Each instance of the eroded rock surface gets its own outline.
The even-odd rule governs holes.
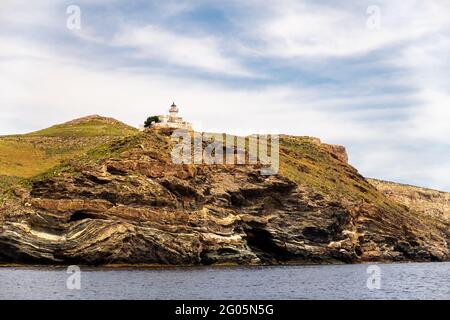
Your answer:
[[[339,194],[325,194],[290,177],[293,173],[285,174],[286,167],[275,176],[261,176],[258,165],[175,165],[169,158],[170,137],[149,131],[135,141],[115,154],[92,161],[78,160],[54,174],[34,180],[27,186],[13,188],[13,195],[4,202],[0,210],[0,261],[7,262],[106,264],[111,263],[151,263],[180,265],[226,263],[247,264],[305,262],[343,262],[416,260],[421,261],[449,260],[448,224],[424,218],[399,205],[392,204],[348,164],[344,149],[322,145],[316,142],[297,142],[292,138],[286,143],[282,141],[282,158],[294,153],[290,148],[297,143],[310,143],[304,148],[313,150],[305,158],[312,166],[300,163],[292,168],[316,178],[322,174],[320,170],[342,170],[330,176],[338,181],[353,181],[357,190],[367,195],[365,199]],[[311,172],[314,165],[321,166],[317,172]]]

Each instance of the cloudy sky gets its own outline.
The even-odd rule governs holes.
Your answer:
[[[350,161],[363,175],[450,191],[450,18],[450,0],[389,0],[365,1],[313,0],[283,1],[235,0],[219,1],[197,0],[188,1],[48,0],[1,0],[0,8],[0,134],[25,133],[89,114],[111,116],[137,127],[149,115],[165,113],[172,100],[178,104],[182,115],[200,130],[244,134],[263,132],[316,136],[325,142],[346,145]],[[73,10],[75,4],[80,10],[80,29]]]

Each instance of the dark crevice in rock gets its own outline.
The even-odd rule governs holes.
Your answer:
[[[118,194],[113,192],[103,191],[97,196],[101,199],[106,200],[114,204],[114,205],[117,204],[118,200]]]
[[[86,174],[86,178],[91,181],[97,184],[101,185],[105,185],[111,182],[109,179],[102,178],[91,174]]]
[[[37,263],[40,264],[50,264],[55,261],[42,257],[37,257],[30,255],[26,252],[21,251],[17,245],[17,247],[12,243],[7,241],[5,242],[0,238],[0,262],[7,263],[14,263],[18,262],[26,264],[33,264]]]
[[[251,227],[245,229],[247,244],[258,257],[264,262],[272,262],[273,260],[280,261],[286,261],[293,255],[283,248],[278,245],[274,240],[272,234],[268,231],[260,227]]]
[[[82,221],[80,220],[91,219],[98,219],[98,216],[84,210],[80,210],[73,213],[70,217],[69,222]]]
[[[241,207],[247,204],[247,202],[245,198],[239,193],[230,193],[230,197],[231,205],[234,206]]]
[[[304,228],[302,233],[304,237],[308,240],[319,243],[328,243],[330,240],[330,235],[328,231],[328,230],[323,229],[315,227],[307,227],[305,228]]]
[[[187,198],[191,198],[194,199],[199,202],[203,202],[204,200],[204,196],[198,192],[195,188],[191,187],[188,183],[182,180],[174,179],[161,179],[160,181],[161,185],[168,189],[170,192],[179,197]]]
[[[125,171],[112,166],[107,166],[107,172],[113,175],[126,176],[128,173]]]

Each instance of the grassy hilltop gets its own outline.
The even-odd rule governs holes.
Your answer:
[[[61,124],[53,126],[49,128],[22,135],[0,136],[0,187],[7,185],[18,178],[27,178],[42,173],[63,161],[83,154],[88,150],[94,147],[111,141],[120,137],[136,134],[138,130],[114,119],[102,117],[96,115],[82,118]]]

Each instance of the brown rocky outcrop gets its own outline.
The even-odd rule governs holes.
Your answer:
[[[199,165],[173,164],[169,158],[170,137],[151,131],[110,146],[105,155],[98,156],[99,151],[94,152],[95,158],[76,159],[68,166],[60,168],[52,174],[31,181],[29,186],[17,186],[12,190],[14,194],[6,200],[0,208],[0,261],[7,262],[106,264],[111,263],[152,263],[181,265],[223,263],[251,264],[356,262],[371,261],[436,261],[449,259],[449,237],[444,222],[425,219],[402,206],[392,203],[373,187],[348,164],[345,149],[290,137],[281,141],[282,166],[279,175],[262,176],[258,165]],[[323,185],[336,186],[336,191],[325,193],[313,186],[317,179],[324,179]],[[354,194],[347,195],[347,190],[356,190]]]
[[[324,145],[328,151],[332,154],[332,156],[341,161],[345,163],[348,163],[348,155],[346,150],[344,146],[336,145],[324,144]]]

